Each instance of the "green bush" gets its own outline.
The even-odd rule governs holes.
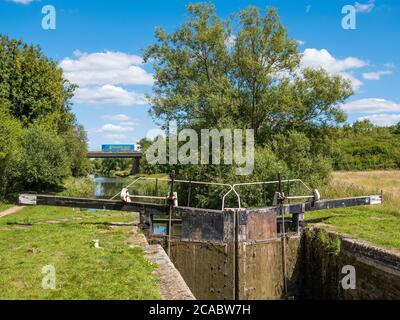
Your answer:
[[[367,120],[355,122],[352,126],[348,126],[338,129],[337,137],[335,143],[336,152],[333,158],[333,168],[337,170],[359,170],[382,169],[396,169],[400,167],[400,137],[397,133],[398,126],[388,127],[381,127],[375,126]]]
[[[81,177],[87,175],[91,170],[92,166],[90,161],[87,157],[88,148],[87,147],[87,135],[85,131],[83,126],[77,125],[68,129],[68,131],[60,135],[64,141],[66,150],[69,156],[71,164],[71,172],[74,177]]]
[[[55,132],[43,130],[40,126],[34,126],[24,131],[22,142],[22,154],[20,166],[20,171],[23,176],[24,187],[37,190],[45,190],[51,187],[60,186],[65,178],[71,175],[70,162],[65,147],[63,139],[58,136]]]
[[[311,142],[304,133],[294,131],[290,131],[286,134],[277,135],[271,144],[273,150],[279,159],[283,161],[287,164],[291,178],[299,178],[309,183],[311,186],[316,187],[328,184],[331,170],[331,159],[318,150]]]
[[[198,181],[230,184],[278,180],[278,176],[281,175],[282,180],[293,179],[301,179],[311,187],[320,187],[329,181],[331,169],[331,161],[328,157],[322,156],[320,151],[315,149],[306,135],[292,130],[286,135],[275,135],[270,143],[262,147],[256,147],[254,158],[254,169],[250,175],[237,175],[237,164],[229,165],[222,164],[218,165],[211,164],[205,165],[148,165],[144,167],[147,172],[158,172],[162,167],[164,174],[173,169],[177,174],[177,179],[191,181]],[[180,197],[178,204],[217,209],[221,208],[223,196],[229,191],[229,187],[225,186],[191,184],[190,189],[188,183],[177,183],[176,187]],[[272,204],[274,194],[279,186],[275,184],[262,184],[242,186],[237,187],[241,200],[241,207],[260,207]],[[305,194],[306,189],[295,183],[287,184],[283,186],[284,191],[299,194]],[[225,207],[238,207],[238,197],[232,192],[226,197]]]
[[[240,176],[236,174],[237,165],[189,165],[177,167],[177,179],[196,181],[214,182],[231,184],[249,182],[277,180],[279,172],[284,179],[290,176],[286,163],[278,159],[271,149],[267,148],[259,148],[255,150],[254,168],[253,172],[249,175]],[[199,207],[221,209],[223,195],[230,191],[228,187],[222,186],[198,185],[192,184],[191,191],[191,200],[190,205]],[[253,207],[264,206],[272,202],[273,195],[277,188],[277,184],[271,185],[242,186],[237,188],[240,194],[242,207]],[[177,184],[178,192],[180,196],[180,204],[187,205],[187,199],[189,191],[188,184]],[[238,199],[232,191],[226,199],[225,207],[238,207]]]
[[[72,178],[68,179],[64,186],[65,190],[64,191],[60,193],[60,195],[70,197],[84,197],[89,198],[94,197],[96,185],[94,180],[88,177],[84,177],[86,178]]]
[[[21,156],[21,141],[22,129],[19,121],[13,118],[0,108],[0,124],[1,122],[0,131],[0,198],[4,197],[8,193],[13,190],[18,180],[18,166]]]
[[[85,131],[77,122],[75,116],[71,111],[71,99],[76,86],[65,79],[62,69],[57,66],[57,62],[46,57],[38,46],[28,44],[20,40],[13,39],[0,34],[0,198],[25,188],[40,190],[61,184],[63,179],[69,175],[80,176],[86,175],[90,168],[90,163],[87,158],[87,140]]]

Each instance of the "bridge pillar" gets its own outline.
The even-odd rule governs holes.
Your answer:
[[[140,165],[140,158],[134,158],[133,160],[133,164],[131,172],[131,175],[135,175],[139,173]]]

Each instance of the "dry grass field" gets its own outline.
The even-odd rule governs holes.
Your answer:
[[[321,223],[334,230],[345,233],[357,238],[363,239],[382,246],[394,249],[400,250],[400,171],[374,171],[352,172],[334,172],[331,183],[327,186],[321,189],[322,198],[331,198],[366,195],[375,195],[383,192],[384,204],[378,205],[346,208],[340,209],[319,211],[308,213],[306,219],[311,223]]]

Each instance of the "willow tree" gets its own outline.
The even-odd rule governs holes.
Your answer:
[[[275,10],[271,7],[262,15],[257,7],[250,7],[224,21],[218,16],[213,5],[209,3],[188,4],[188,19],[171,34],[159,27],[155,32],[156,41],[145,50],[144,60],[151,62],[155,71],[153,93],[149,98],[153,117],[166,129],[169,120],[175,120],[179,125],[196,129],[254,129],[256,143],[254,171],[248,176],[237,176],[235,165],[195,165],[175,166],[180,178],[190,180],[237,182],[275,179],[279,171],[285,177],[306,177],[309,183],[316,186],[327,182],[331,168],[330,154],[333,148],[329,128],[345,120],[345,116],[339,105],[353,93],[350,82],[339,76],[332,76],[322,69],[308,69],[301,66],[302,56],[297,47],[297,41],[289,37]],[[208,190],[196,190],[196,204],[211,207],[218,207],[218,201],[223,195],[222,191]],[[266,190],[253,188],[244,195],[243,203],[247,206],[260,206]],[[227,199],[229,205],[236,206],[235,199]]]
[[[274,8],[267,9],[263,16],[257,7],[250,7],[226,20],[221,19],[217,14],[213,5],[209,3],[188,4],[188,19],[175,31],[169,34],[161,28],[156,29],[156,42],[148,47],[145,53],[145,60],[152,62],[155,72],[155,82],[152,95],[148,97],[152,103],[151,114],[164,126],[168,120],[175,120],[180,124],[196,128],[208,128],[229,127],[254,129],[256,142],[263,144],[273,135],[291,130],[306,132],[344,121],[346,116],[338,106],[353,93],[350,82],[338,76],[333,76],[321,69],[309,69],[300,67],[301,55],[294,39],[290,39]]]

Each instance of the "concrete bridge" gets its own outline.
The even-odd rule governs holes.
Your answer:
[[[95,158],[109,159],[112,158],[130,158],[134,159],[133,165],[131,173],[133,175],[137,174],[139,171],[140,164],[140,160],[143,156],[142,152],[132,151],[134,152],[116,152],[94,151],[90,151],[87,153],[87,157],[92,159]]]

